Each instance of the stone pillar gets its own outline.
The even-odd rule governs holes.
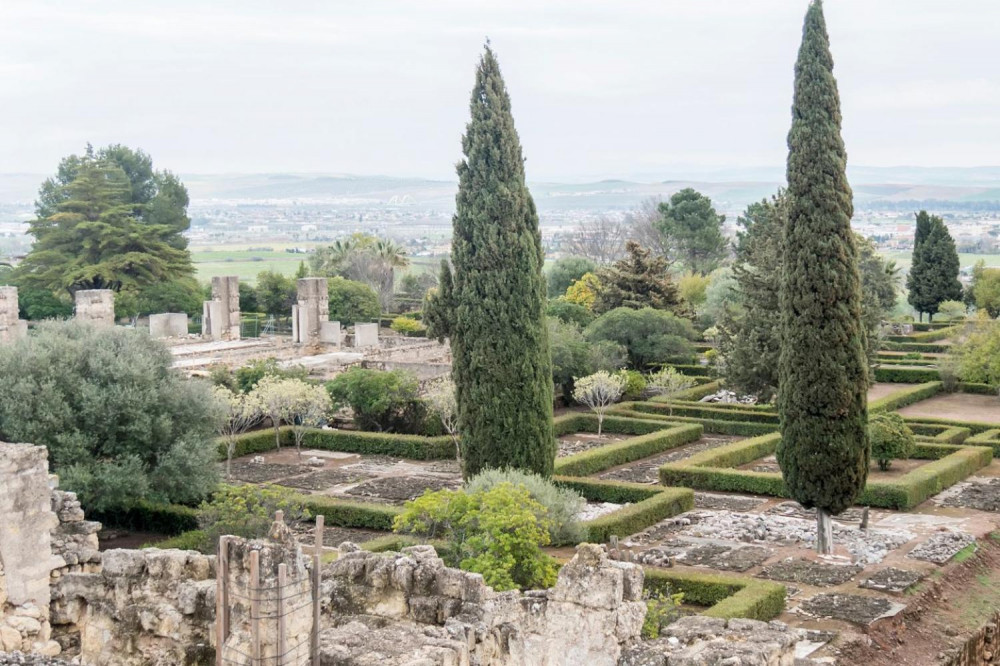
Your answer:
[[[6,286],[0,286],[0,344],[9,343],[22,338],[27,334],[27,322],[19,319],[19,308],[18,291],[16,287]]]
[[[320,332],[320,341],[326,344],[333,345],[338,348],[341,346],[341,327],[340,322],[332,321],[321,321]]]
[[[293,341],[309,345],[321,343],[321,336],[322,322],[329,321],[329,306],[328,283],[327,278],[304,278],[297,281],[297,307],[293,308]]]
[[[378,346],[379,342],[378,330],[379,326],[378,323],[356,323],[354,329],[354,347],[365,347]]]
[[[114,310],[114,292],[110,290],[83,290],[75,292],[75,319],[78,321],[92,323],[98,325],[114,325],[115,321]]]
[[[221,333],[221,339],[236,340],[241,339],[241,315],[239,303],[239,283],[238,276],[221,276],[212,278],[212,300],[222,302],[221,321],[218,322]]]
[[[184,337],[188,335],[188,315],[185,313],[166,313],[162,314],[154,314],[149,316],[149,324],[150,336],[154,338]]]
[[[46,447],[32,445],[0,443],[0,562],[0,652],[17,650],[40,652],[51,655],[60,652],[59,645],[50,640],[51,630],[49,619],[50,593],[50,575],[53,570],[64,565],[64,560],[52,555],[50,530],[58,525],[57,515],[52,511]]]
[[[221,322],[223,318],[223,304],[220,300],[203,301],[202,332],[202,336],[214,340],[219,340],[223,339],[223,328]]]

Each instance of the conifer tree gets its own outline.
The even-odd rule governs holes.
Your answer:
[[[921,210],[916,216],[916,228],[911,266],[907,279],[908,301],[918,313],[921,320],[925,311],[932,318],[941,303],[947,300],[960,300],[962,296],[962,286],[958,278],[960,263],[955,243],[942,219]]]
[[[479,64],[471,100],[471,118],[463,138],[464,159],[458,165],[459,187],[453,224],[452,254],[453,270],[443,267],[441,289],[433,307],[434,335],[450,338],[459,417],[463,470],[467,478],[486,468],[517,467],[547,476],[552,473],[556,450],[552,421],[553,386],[546,322],[546,285],[542,270],[544,258],[535,206],[525,182],[522,151],[512,117],[509,96],[493,51],[488,44]]]
[[[626,256],[613,264],[598,270],[599,286],[594,311],[598,313],[607,312],[619,307],[638,309],[646,307],[663,310],[670,310],[680,314],[687,314],[676,286],[670,278],[667,260],[659,256],[651,256],[650,250],[643,248],[636,241],[630,240],[626,242]]]
[[[829,553],[833,544],[830,516],[848,508],[866,483],[869,461],[869,445],[867,435],[867,370],[856,245],[850,222],[853,213],[852,193],[846,177],[846,154],[840,131],[841,111],[821,1],[813,0],[807,12],[796,66],[792,124],[788,138],[789,152],[787,170],[789,206],[784,235],[784,256],[780,299],[782,340],[779,370],[779,408],[782,437],[777,453],[787,491],[804,506],[817,508],[818,528],[817,550]]]

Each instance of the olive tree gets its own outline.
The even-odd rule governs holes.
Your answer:
[[[625,389],[626,379],[619,373],[612,374],[605,371],[601,371],[591,375],[576,379],[573,393],[573,397],[576,401],[589,407],[598,417],[598,436],[602,434],[603,419],[608,408],[620,399]]]
[[[263,417],[257,394],[238,393],[222,386],[216,386],[213,391],[217,401],[222,406],[224,415],[219,428],[219,434],[225,439],[227,448],[226,474],[227,478],[231,478],[231,461],[239,436],[258,423]]]

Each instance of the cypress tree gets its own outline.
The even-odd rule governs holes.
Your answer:
[[[816,507],[819,532],[816,546],[821,553],[831,551],[831,516],[849,507],[866,482],[870,454],[866,428],[867,369],[856,244],[850,223],[853,212],[852,193],[846,177],[846,154],[840,131],[841,111],[821,1],[814,0],[807,11],[795,72],[795,87],[787,169],[789,207],[784,232],[784,256],[780,297],[782,342],[779,366],[779,408],[782,437],[777,456],[788,492],[805,507]]]
[[[511,112],[510,99],[495,56],[488,43],[479,64],[471,100],[471,118],[463,138],[464,158],[458,165],[459,186],[453,225],[451,281],[442,281],[441,304],[451,312],[439,318],[435,333],[447,333],[451,344],[464,474],[467,478],[486,468],[517,467],[547,476],[552,473],[556,450],[552,421],[553,387],[546,322],[546,285],[542,270],[544,259],[535,205],[525,183],[522,151]]]
[[[924,210],[916,214],[916,229],[911,267],[907,278],[908,302],[918,313],[921,320],[925,311],[932,318],[941,303],[947,300],[960,300],[962,295],[962,287],[958,278],[960,263],[955,243],[942,219],[938,216],[930,215]]]

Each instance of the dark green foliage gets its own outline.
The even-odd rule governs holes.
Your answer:
[[[363,430],[414,434],[422,432],[428,411],[419,396],[419,384],[412,374],[400,370],[382,371],[354,367],[339,375],[325,385],[336,407],[350,406],[353,412],[356,425]]]
[[[256,300],[259,311],[269,315],[280,316],[289,316],[297,298],[297,286],[293,280],[279,273],[271,271],[264,271],[258,274],[256,284]]]
[[[962,300],[963,295],[962,286],[958,279],[960,265],[955,243],[942,219],[921,210],[916,216],[916,232],[911,267],[907,279],[908,301],[920,315],[921,319],[926,311],[932,318],[941,302]]]
[[[48,319],[67,319],[73,316],[74,308],[68,297],[58,297],[51,291],[45,289],[19,288],[19,315],[21,319],[32,321],[40,321]]]
[[[198,512],[198,523],[205,536],[202,552],[213,552],[217,550],[219,537],[223,535],[233,535],[246,538],[265,538],[274,521],[275,511],[284,511],[284,520],[290,525],[311,517],[303,502],[303,497],[290,489],[275,485],[223,485],[210,500],[200,505]]]
[[[462,141],[464,159],[458,164],[459,188],[453,221],[452,274],[442,273],[440,293],[442,305],[428,323],[432,337],[447,332],[451,341],[464,475],[469,478],[485,468],[509,466],[529,470],[547,476],[551,473],[557,447],[552,432],[553,383],[545,314],[545,282],[542,272],[544,257],[535,206],[525,183],[524,160],[511,113],[510,100],[494,54],[488,45],[478,67],[471,100],[471,118]]]
[[[634,241],[628,240],[626,244],[626,256],[612,265],[600,268],[596,273],[599,283],[594,311],[600,314],[621,307],[633,309],[650,308],[675,312],[679,314],[688,314],[677,288],[671,279],[666,259],[659,256],[652,256],[651,251],[642,247]]]
[[[862,310],[862,320],[865,332],[865,352],[870,371],[876,365],[881,331],[881,325],[895,307],[897,299],[896,286],[899,279],[899,270],[893,261],[886,261],[878,253],[873,242],[855,233],[858,267],[861,280]],[[871,381],[871,371],[868,377]]]
[[[667,488],[646,499],[639,500],[620,509],[584,523],[588,533],[588,541],[592,543],[606,543],[612,535],[624,538],[666,519],[691,510],[694,504],[692,491],[686,488]]]
[[[329,309],[330,321],[340,321],[343,326],[359,323],[374,322],[379,321],[380,311],[379,296],[372,288],[363,283],[350,280],[337,276],[328,279]]]
[[[452,439],[447,436],[429,436],[332,429],[307,430],[304,440],[304,446],[317,449],[371,455],[384,455],[416,460],[455,459],[455,448]],[[233,458],[275,449],[275,442],[273,431],[269,429],[249,432],[238,437]],[[281,443],[287,446],[294,445],[291,428],[283,426],[280,430]],[[226,457],[226,442],[220,442],[218,446],[218,459],[224,461]]]
[[[301,366],[294,366],[286,368],[280,367],[276,358],[270,357],[264,359],[254,359],[237,369],[230,380],[222,370],[213,372],[213,383],[225,386],[243,393],[249,393],[265,376],[272,376],[284,379],[296,379],[305,380],[308,376],[308,370]]]
[[[590,343],[584,338],[579,326],[573,323],[568,323],[549,317],[548,322],[553,383],[559,388],[564,400],[571,402],[575,379],[594,373],[590,350]]]
[[[935,396],[943,390],[943,382],[934,380],[898,391],[889,394],[871,402],[868,407],[870,413],[896,410],[902,407]]]
[[[636,369],[644,369],[664,362],[673,356],[693,356],[691,341],[697,337],[691,322],[666,311],[647,308],[637,310],[621,307],[601,315],[585,329],[584,334],[587,339],[595,342],[603,340],[610,341],[624,346],[628,353],[629,366]]]
[[[594,318],[594,314],[585,307],[579,304],[559,299],[549,300],[546,312],[547,316],[556,318],[569,323],[574,323],[581,327],[588,325]]]
[[[901,367],[903,368],[881,366],[874,369],[874,377],[877,382],[892,383],[921,383],[940,380],[940,375],[938,370],[929,368],[925,369]]]
[[[242,313],[255,313],[260,312],[260,307],[257,298],[256,290],[251,285],[244,282],[239,282],[239,306]]]
[[[869,437],[871,444],[871,455],[877,462],[880,469],[884,471],[889,469],[893,459],[907,459],[912,456],[915,445],[915,439],[913,433],[899,414],[892,412],[874,414],[868,424]]]
[[[427,328],[427,337],[436,338],[443,343],[444,339],[450,337],[455,323],[456,303],[454,289],[454,282],[451,267],[447,260],[443,259],[441,261],[438,287],[430,289],[425,296],[422,308],[424,324]]]
[[[382,504],[348,501],[322,495],[314,494],[302,497],[306,509],[314,516],[323,515],[325,524],[331,526],[360,528],[391,531],[393,527],[394,520],[402,511],[402,507]]]
[[[685,572],[655,568],[644,568],[644,590],[657,591],[665,588],[677,593],[682,593],[687,603],[711,607],[701,613],[706,616],[726,619],[741,618],[768,621],[780,615],[784,609],[786,588],[781,584],[740,576]]]
[[[134,313],[127,313],[142,316],[152,314],[176,312],[186,313],[190,316],[196,316],[202,314],[203,300],[203,294],[201,288],[193,278],[183,278],[169,281],[154,283],[138,291],[135,301],[136,305]]]
[[[182,503],[200,502],[214,487],[218,476],[212,444],[220,414],[207,382],[188,380],[171,370],[172,356],[162,344],[137,331],[119,328],[102,329],[73,322],[51,322],[40,325],[31,337],[0,350],[0,440],[38,444],[48,447],[52,471],[61,475],[63,488],[79,492],[84,507],[98,509],[130,505],[142,499]]]
[[[673,249],[687,270],[702,275],[706,275],[718,267],[727,254],[728,244],[722,233],[722,226],[726,216],[717,214],[710,199],[693,189],[687,187],[671,196],[670,200],[659,204],[660,217],[654,224]]]
[[[863,488],[867,479],[869,447],[866,430],[868,377],[856,245],[850,222],[853,211],[851,190],[845,174],[846,154],[840,133],[841,113],[821,1],[815,0],[808,8],[796,67],[792,125],[788,139],[788,215],[784,236],[784,256],[780,299],[782,340],[779,367],[779,406],[783,438],[776,455],[792,497],[804,505],[837,514],[847,508]]]
[[[88,146],[85,155],[67,157],[61,162],[56,176],[45,181],[40,189],[36,209],[38,217],[29,224],[29,233],[35,238],[32,248],[13,276],[16,285],[57,292],[72,292],[83,289],[139,290],[162,281],[190,277],[194,271],[183,233],[191,224],[186,214],[188,199],[186,190],[177,178],[168,172],[153,172],[149,155],[114,144],[97,152]]]
[[[579,257],[565,257],[556,261],[549,270],[547,274],[547,290],[549,298],[555,298],[564,294],[567,288],[586,273],[595,271],[597,264],[589,258]]]
[[[110,507],[105,511],[91,510],[87,512],[88,519],[100,522],[106,527],[120,528],[134,531],[176,535],[193,530],[197,527],[197,510],[193,507],[174,504],[157,503],[144,500],[125,506]]]

